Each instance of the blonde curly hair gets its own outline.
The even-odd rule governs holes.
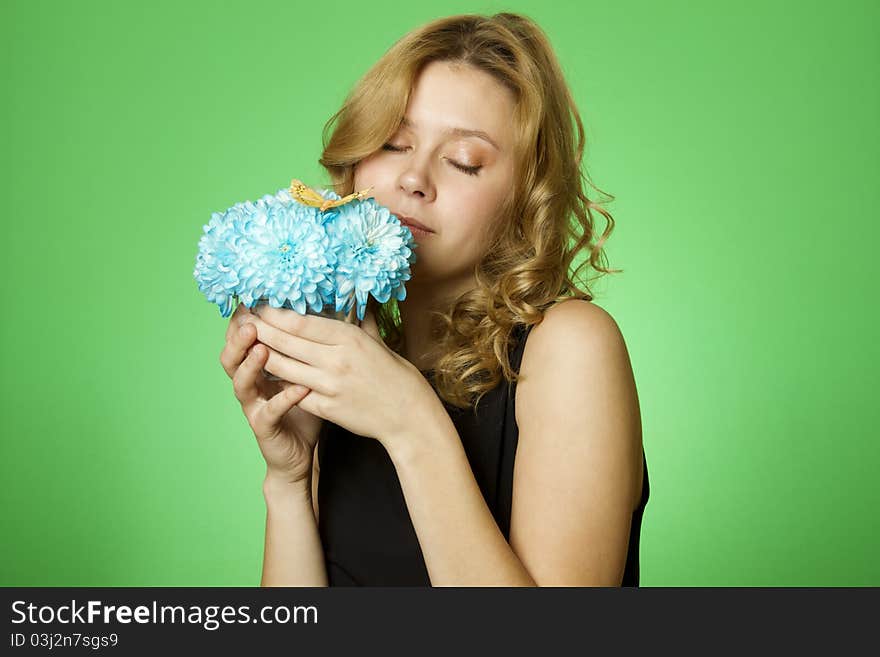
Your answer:
[[[455,299],[445,312],[432,311],[432,350],[428,356],[438,397],[455,407],[476,409],[482,396],[500,383],[502,377],[510,383],[519,379],[507,357],[517,330],[540,323],[547,308],[570,298],[593,300],[586,280],[580,289],[576,282],[585,267],[594,269],[598,275],[623,271],[609,269],[602,246],[615,226],[611,214],[586,196],[584,181],[612,201],[614,197],[600,191],[581,170],[585,140],[582,121],[548,37],[531,19],[519,14],[505,12],[489,16],[470,14],[440,18],[413,30],[398,40],[354,86],[341,107],[324,125],[322,158],[318,161],[329,173],[333,190],[343,196],[353,192],[355,164],[380,148],[397,130],[403,118],[413,85],[423,67],[434,60],[468,65],[488,73],[515,93],[516,172],[510,195],[506,197],[480,263],[475,268],[476,287]],[[393,298],[383,305],[370,299],[384,342],[399,355],[405,347],[397,301]],[[606,230],[594,244],[593,210],[606,217]],[[587,255],[575,268],[575,261],[579,254]]]

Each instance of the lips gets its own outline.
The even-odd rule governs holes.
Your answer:
[[[398,214],[396,215],[403,224],[409,226],[415,227],[424,230],[428,232],[433,233],[434,231],[428,227],[412,218],[407,216]]]

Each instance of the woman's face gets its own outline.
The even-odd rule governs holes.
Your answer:
[[[434,231],[427,235],[415,234],[417,261],[413,266],[412,284],[443,281],[457,285],[472,282],[474,265],[482,258],[488,232],[503,198],[512,191],[514,170],[512,120],[514,105],[513,94],[489,75],[472,67],[454,67],[447,62],[433,61],[425,67],[413,88],[402,127],[383,147],[356,165],[354,184],[355,192],[372,186],[371,195],[405,222],[404,216],[412,218]]]

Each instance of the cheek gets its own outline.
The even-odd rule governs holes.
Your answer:
[[[459,197],[456,204],[457,208],[449,216],[456,216],[461,218],[459,223],[463,224],[463,229],[471,235],[483,235],[490,227],[498,208],[498,200],[492,195],[484,193],[462,193]]]
[[[356,191],[371,185],[380,185],[383,178],[383,168],[380,161],[371,156],[359,162],[355,168],[354,177],[354,185]]]
[[[482,257],[484,251],[496,225],[501,199],[482,194],[467,198],[467,204],[459,205],[458,221],[456,221],[456,239],[462,252],[467,254],[467,258]]]

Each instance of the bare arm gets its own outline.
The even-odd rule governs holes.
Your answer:
[[[311,481],[298,484],[291,484],[267,476],[262,487],[267,508],[264,556],[261,586],[322,587],[328,586],[325,561],[316,519],[316,510],[313,505]]]
[[[625,569],[632,516],[641,499],[643,459],[640,413],[634,375],[623,336],[613,318],[599,306],[583,300],[567,300],[546,312],[544,321],[533,329],[526,345],[516,395],[516,418],[519,430],[510,525],[510,543],[531,574],[543,586],[620,586]]]
[[[397,471],[407,506],[421,547],[432,586],[536,586],[535,581],[505,539],[485,501],[475,479],[456,428],[444,410],[438,410],[435,420],[423,424],[424,429],[399,438],[399,449],[391,448],[389,453]]]

